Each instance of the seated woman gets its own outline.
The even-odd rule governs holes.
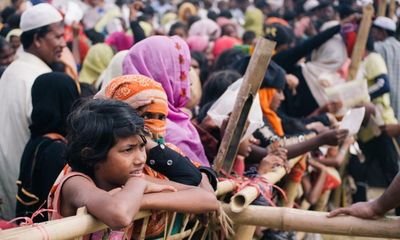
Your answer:
[[[66,161],[63,155],[66,148],[66,120],[73,104],[79,97],[77,87],[73,79],[66,75],[61,73],[47,73],[38,77],[33,84],[31,93],[33,109],[31,114],[32,120],[30,127],[31,137],[25,148],[21,159],[20,172],[17,184],[18,186],[16,217],[30,216],[44,204],[46,200],[51,187],[60,172],[66,163]],[[47,217],[39,216],[33,220],[36,222],[46,221]]]
[[[66,155],[70,169],[61,173],[49,196],[49,208],[56,211],[50,213],[50,219],[57,219],[75,215],[78,208],[86,207],[88,212],[111,228],[120,230],[118,231],[105,230],[91,235],[97,239],[110,239],[117,236],[122,239],[130,239],[132,234],[132,223],[136,214],[140,210],[158,210],[175,211],[191,213],[205,213],[218,210],[219,204],[214,194],[197,187],[189,186],[144,175],[146,156],[145,146],[147,141],[145,136],[144,121],[128,103],[112,100],[93,99],[85,103],[70,115],[68,122],[68,145]]]
[[[169,180],[189,185],[198,186],[202,181],[202,176],[200,171],[206,174],[209,180],[213,185],[216,190],[216,176],[210,168],[202,167],[196,168],[184,154],[174,145],[165,141],[166,124],[166,119],[168,115],[168,107],[167,96],[161,84],[145,76],[138,74],[133,75],[127,75],[114,78],[107,86],[94,97],[97,98],[109,98],[123,101],[129,103],[133,108],[137,109],[139,113],[144,119],[145,126],[150,131],[151,135],[147,140],[146,148],[147,156],[147,165],[158,172],[166,176]],[[145,103],[145,106],[137,107]]]

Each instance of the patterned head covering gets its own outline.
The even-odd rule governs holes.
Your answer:
[[[104,90],[97,94],[95,98],[109,98],[124,101],[130,104],[140,101],[149,99],[153,99],[153,102],[145,108],[144,112],[156,113],[160,113],[167,116],[168,112],[168,103],[166,94],[160,83],[157,82],[145,76],[138,74],[133,75],[128,75],[116,77],[106,86]],[[157,119],[144,119],[145,125],[151,132],[154,136],[165,137],[166,125],[166,121]]]
[[[202,164],[208,166],[209,164],[204,152],[199,136],[195,128],[190,121],[189,116],[181,110],[189,100],[190,94],[190,82],[189,78],[190,60],[190,52],[188,46],[185,41],[176,36],[171,37],[161,36],[152,36],[141,41],[134,45],[130,50],[123,63],[123,74],[141,74],[153,79],[161,84],[165,91],[168,99],[168,109],[166,141],[174,144],[180,148],[191,160]]]

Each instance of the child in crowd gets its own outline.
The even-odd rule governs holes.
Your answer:
[[[96,98],[110,98],[126,102],[139,111],[139,113],[144,119],[145,126],[149,131],[151,135],[147,140],[146,150],[147,154],[147,164],[153,169],[169,178],[169,180],[189,185],[197,186],[202,183],[209,185],[206,181],[202,181],[202,177],[201,173],[204,173],[212,184],[215,190],[217,185],[216,174],[209,167],[201,167],[197,168],[183,153],[180,149],[173,144],[165,141],[166,127],[166,119],[168,115],[168,101],[167,96],[161,84],[143,75],[137,74],[132,75],[127,75],[114,78],[105,88],[96,95]],[[141,106],[138,105],[145,104]]]
[[[214,194],[197,187],[188,186],[144,175],[146,156],[145,146],[146,140],[143,120],[135,110],[126,103],[112,100],[93,99],[83,104],[71,114],[68,120],[68,145],[66,155],[68,164],[71,168],[62,172],[56,182],[49,196],[49,208],[56,211],[49,214],[52,220],[75,215],[78,208],[86,207],[89,213],[113,229],[124,229],[119,231],[113,231],[109,230],[91,234],[90,238],[95,239],[111,238],[117,236],[122,239],[130,239],[132,234],[132,223],[135,215],[140,210],[157,210],[176,211],[192,213],[204,213],[217,210],[219,206]]]

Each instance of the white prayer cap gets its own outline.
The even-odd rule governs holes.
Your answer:
[[[54,23],[62,21],[62,17],[60,13],[51,5],[47,3],[40,3],[29,8],[22,14],[21,19],[20,25],[20,29],[24,32],[41,27]]]
[[[310,11],[319,6],[319,2],[316,0],[308,0],[303,4],[303,8],[305,12],[306,12]]]
[[[374,20],[373,25],[381,28],[387,30],[394,32],[396,31],[396,26],[395,22],[391,19],[387,17],[381,16],[379,16]]]

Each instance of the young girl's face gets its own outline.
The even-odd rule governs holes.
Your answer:
[[[99,178],[108,185],[114,187],[119,187],[125,184],[129,177],[139,177],[143,175],[143,170],[146,160],[145,144],[142,139],[139,135],[135,135],[127,138],[119,139],[115,145],[109,150],[106,161],[99,163],[95,169],[97,178]]]

